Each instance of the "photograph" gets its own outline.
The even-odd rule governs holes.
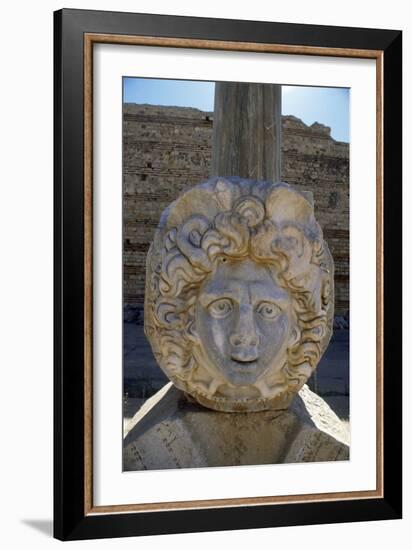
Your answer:
[[[401,35],[399,31],[213,19],[167,16],[67,9],[55,13],[55,441],[55,537],[76,539],[270,527],[398,518],[401,514],[400,421],[399,301],[392,298],[400,289],[399,211]]]
[[[342,88],[237,82],[216,82],[127,77],[123,77],[123,130],[122,145],[123,179],[123,467],[124,471],[350,460],[349,268],[349,209],[350,89]]]
[[[374,550],[403,549],[412,536],[412,475],[407,476],[412,449],[412,433],[403,420],[412,417],[412,399],[404,398],[408,389],[408,328],[412,329],[411,255],[406,236],[412,235],[412,194],[408,174],[408,140],[412,134],[412,109],[403,109],[412,86],[412,40],[404,41],[412,27],[407,2],[332,4],[320,0],[284,2],[124,0],[73,1],[66,8],[56,0],[37,3],[24,1],[2,5],[3,74],[1,123],[4,142],[2,163],[2,311],[2,415],[2,549],[52,550],[68,542],[70,549],[212,550],[216,549],[346,550],[363,546]],[[34,323],[22,325],[28,312],[34,314]]]

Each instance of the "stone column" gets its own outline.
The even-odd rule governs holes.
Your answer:
[[[212,160],[212,176],[238,176],[257,180],[280,181],[281,177],[281,85],[262,84],[226,83],[215,83],[215,95]]]

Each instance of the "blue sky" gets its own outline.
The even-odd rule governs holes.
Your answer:
[[[301,119],[308,125],[318,122],[331,127],[333,139],[349,142],[349,88],[331,88],[292,86],[282,86],[282,115],[293,115]],[[155,105],[163,105],[193,107],[206,111],[213,111],[214,93],[214,82],[133,78],[124,78],[124,101],[132,103],[145,103]]]

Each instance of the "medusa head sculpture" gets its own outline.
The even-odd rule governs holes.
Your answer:
[[[332,333],[334,300],[333,277],[333,261],[319,225],[315,220],[311,194],[299,192],[288,184],[247,180],[239,178],[213,178],[186,191],[163,212],[147,257],[145,305],[145,331],[159,365],[175,385],[202,405],[220,411],[254,411],[287,408],[294,396],[312,374],[328,344]]]

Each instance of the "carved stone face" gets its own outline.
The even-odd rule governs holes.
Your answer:
[[[249,259],[243,260],[232,260],[224,258],[218,264],[214,273],[205,280],[200,289],[196,307],[196,328],[203,354],[220,373],[228,383],[237,386],[255,384],[271,367],[280,368],[283,364],[281,358],[285,352],[291,329],[291,300],[288,292],[275,282],[268,268]]]
[[[333,261],[315,217],[311,198],[284,183],[261,182],[236,178],[213,178],[186,191],[164,211],[147,256],[145,307],[145,331],[158,363],[174,384],[204,406],[223,411],[250,411],[285,409],[313,372],[330,339],[333,319]]]

